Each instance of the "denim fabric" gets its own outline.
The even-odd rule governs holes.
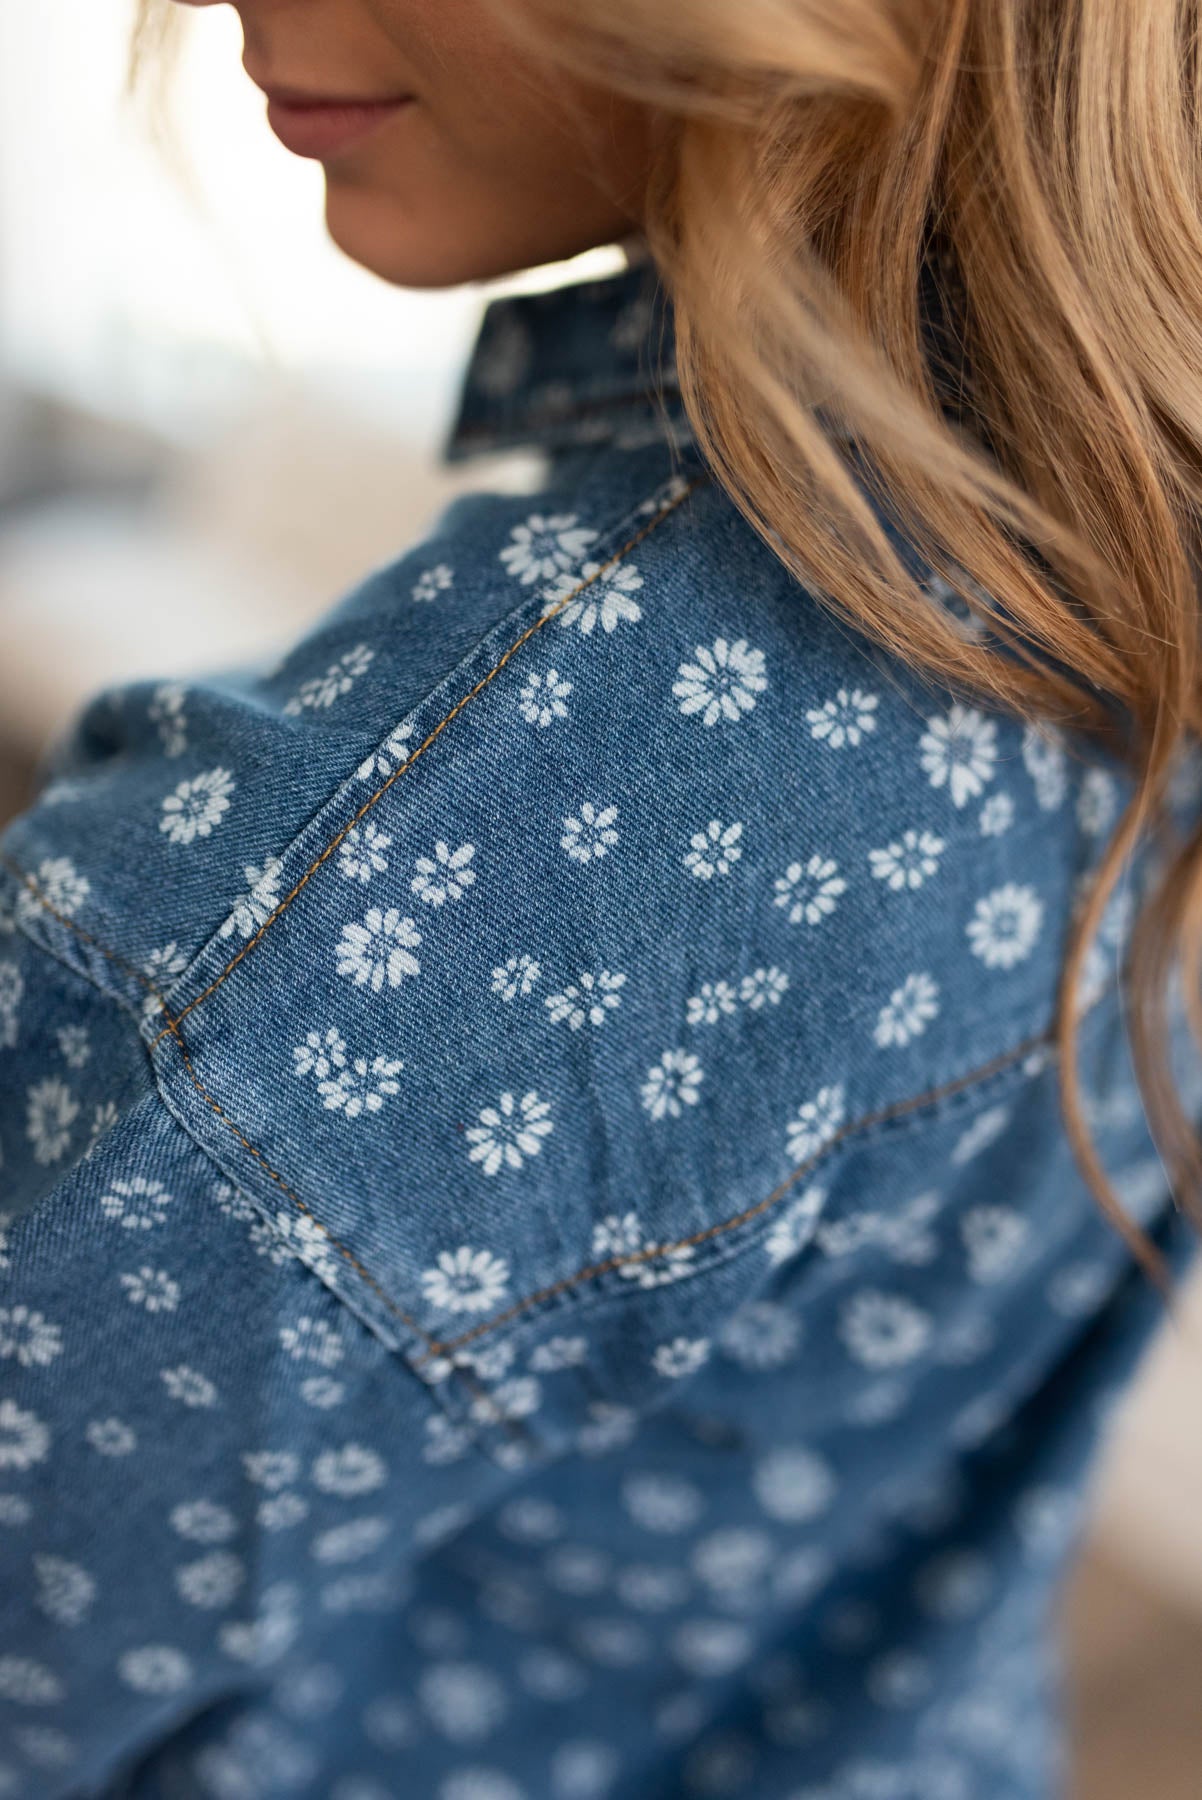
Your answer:
[[[0,1284],[0,1794],[364,1800],[1026,1800],[1059,1792],[1064,1764],[1052,1602],[1079,1535],[1097,1437],[1161,1310],[1076,1172],[1059,1117],[1050,1031],[1066,934],[1130,783],[1098,753],[925,684],[838,624],[788,575],[703,468],[674,389],[671,319],[639,267],[609,281],[493,303],[468,372],[449,458],[523,444],[545,451],[540,491],[458,501],[415,548],[363,580],[272,673],[118,689],[86,710],[41,797],[0,846],[0,1138],[5,1236]],[[1148,857],[1135,861],[1087,969],[1081,1080],[1102,1153],[1131,1211],[1182,1269],[1192,1252],[1146,1129],[1125,1044],[1120,960]],[[1201,1112],[1198,1071],[1176,1013],[1178,1065]],[[1174,803],[1194,817],[1200,783],[1188,767]],[[928,593],[975,630],[934,577]]]

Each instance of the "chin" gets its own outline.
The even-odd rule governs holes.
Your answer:
[[[391,195],[344,185],[327,176],[325,223],[329,238],[348,258],[391,285],[416,289],[438,289],[497,278],[531,266],[520,245],[501,242],[495,235],[488,242],[465,220],[458,231],[453,217],[416,216]]]

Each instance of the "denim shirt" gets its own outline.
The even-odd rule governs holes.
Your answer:
[[[538,491],[459,499],[416,546],[364,578],[274,671],[108,691],[83,713],[46,789],[0,844],[0,1794],[392,1800],[1012,1800],[1059,1791],[1064,1763],[1052,1602],[1082,1521],[1097,1435],[1162,1308],[1076,1171],[1059,1116],[1051,1027],[1066,935],[1131,783],[1099,753],[924,682],[837,622],[790,576],[704,467],[675,388],[671,318],[647,269],[491,304],[468,370],[449,459],[523,444],[544,452]],[[1131,1213],[1182,1267],[1190,1249],[1146,1128],[1125,1045],[1120,954],[1147,860],[1135,862],[1086,968],[1080,1078],[1101,1153]],[[931,576],[929,602],[981,629]],[[1196,769],[1175,798],[1197,815]]]

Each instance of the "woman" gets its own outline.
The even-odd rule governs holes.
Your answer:
[[[537,494],[458,501],[418,546],[366,578],[268,678],[121,689],[87,710],[50,786],[3,840],[0,1102],[8,1219],[0,1441],[6,1543],[0,1701],[12,1792],[464,1800],[751,1795],[762,1800],[1030,1800],[1063,1785],[1053,1601],[1076,1542],[1105,1403],[1128,1375],[1191,1241],[1177,1210],[1196,1200],[1198,841],[1195,514],[1202,472],[1196,6],[1167,0],[739,0],[606,0],[237,0],[251,75],[283,140],[324,162],[330,235],[350,256],[400,286],[473,281],[624,240],[630,266],[612,280],[492,303],[472,359],[449,457],[524,444],[547,453]]]

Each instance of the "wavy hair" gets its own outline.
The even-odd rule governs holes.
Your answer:
[[[1097,1154],[1081,1103],[1077,1041],[1085,958],[1130,858],[1149,839],[1158,853],[1131,932],[1124,977],[1131,1052],[1147,1118],[1179,1207],[1202,1227],[1202,1145],[1172,1077],[1168,1004],[1179,982],[1192,1037],[1202,1050],[1202,823],[1185,835],[1171,813],[1172,780],[1202,727],[1197,569],[1202,471],[1202,0],[673,0],[488,0],[536,48],[588,80],[647,103],[657,129],[643,231],[674,310],[681,394],[706,460],[743,515],[816,599],[861,634],[954,693],[1095,743],[1120,758],[1135,786],[1073,920],[1056,999],[1055,1036],[1062,1116],[1079,1167],[1098,1204],[1163,1294],[1170,1288],[1164,1258],[1124,1210]],[[922,321],[922,272],[934,254],[956,300],[945,362],[936,368]],[[901,543],[947,581],[978,630],[932,603]]]

